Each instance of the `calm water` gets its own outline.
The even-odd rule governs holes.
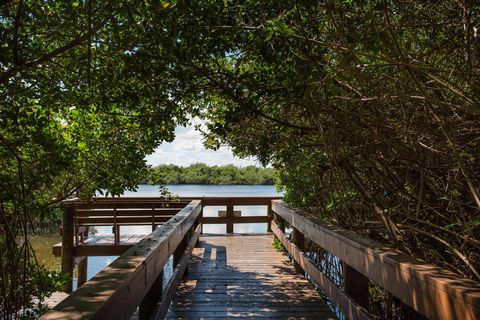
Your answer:
[[[274,186],[230,185],[225,186],[209,185],[168,185],[168,190],[179,197],[212,196],[232,197],[237,196],[277,196],[282,194],[277,193]],[[53,243],[62,242],[59,236],[50,236],[37,236],[32,243],[36,251],[38,260],[43,262],[49,269],[56,270],[60,270],[60,259],[51,257],[51,247]],[[106,266],[116,259],[116,256],[106,256],[102,257],[89,257],[88,264],[88,280],[92,277]],[[124,196],[159,196],[159,190],[158,186],[144,185],[139,185],[138,191],[134,192],[127,191]],[[251,233],[266,232],[267,224],[241,224],[234,227],[234,233]],[[235,206],[234,210],[240,210],[243,216],[251,216],[266,215],[267,206]],[[148,226],[125,226],[121,228],[120,232],[124,234],[149,234],[152,228]],[[204,227],[204,233],[225,233],[225,225],[208,225]],[[211,206],[204,209],[204,216],[217,216],[219,210],[224,210],[227,208],[220,206]],[[95,230],[96,234],[111,234],[112,228],[107,226],[105,227],[97,227]],[[168,276],[168,269],[165,275]]]
[[[169,191],[181,197],[208,196],[275,196],[279,195],[276,191],[274,186],[266,185],[267,186],[261,185],[166,185]],[[134,192],[126,191],[124,196],[159,196],[159,190],[158,186],[146,185],[139,185],[138,191]]]

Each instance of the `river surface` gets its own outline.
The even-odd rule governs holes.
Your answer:
[[[277,196],[281,195],[276,190],[274,186],[265,185],[167,185],[168,190],[172,193],[180,197],[202,197],[217,196],[221,197],[250,196],[254,197],[269,196]],[[43,264],[49,269],[59,271],[60,269],[60,258],[56,258],[51,255],[52,245],[61,241],[60,234],[51,234],[49,235],[36,235],[31,238],[32,244],[35,250],[38,261]],[[100,257],[88,257],[88,280],[118,257],[116,256],[104,256]],[[126,191],[124,196],[137,197],[160,196],[159,186],[145,185],[139,185],[137,192]],[[266,232],[266,223],[262,224],[239,224],[234,226],[234,233],[257,233]],[[235,206],[235,210],[240,210],[243,216],[251,216],[266,215],[267,206]],[[122,226],[120,232],[123,234],[149,234],[152,228],[148,226]],[[204,233],[225,233],[225,225],[207,225],[203,227]],[[211,206],[204,209],[204,216],[217,216],[219,210],[225,210],[225,207],[219,206]],[[107,226],[105,227],[95,227],[95,234],[111,234],[112,228]],[[165,270],[167,277],[170,270]]]

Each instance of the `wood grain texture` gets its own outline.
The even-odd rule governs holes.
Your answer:
[[[113,235],[89,236],[84,242],[79,244],[74,247],[74,256],[100,256],[121,255],[131,247],[141,241],[146,235],[142,235],[124,234],[126,235],[121,235],[120,240],[117,244],[115,244]],[[58,243],[53,246],[52,251],[53,255],[60,257],[62,250],[62,243]]]
[[[476,282],[444,269],[421,260],[377,242],[321,220],[289,206],[279,201],[272,201],[272,207],[273,211],[315,243],[338,257],[345,263],[384,288],[401,300],[430,319],[460,319],[471,320],[480,319],[480,283]]]
[[[273,235],[224,235],[220,236],[202,235],[193,253],[189,266],[189,272],[180,285],[166,317],[168,319],[186,318],[191,319],[202,319],[216,318],[221,319],[242,317],[248,318],[336,319],[321,297],[304,277],[296,273],[288,257],[281,252],[276,251],[272,246]]]
[[[158,318],[163,319],[165,315],[168,310],[170,304],[175,295],[179,285],[186,270],[193,250],[200,236],[201,230],[201,225],[198,225],[195,230],[195,232],[190,240],[188,245],[184,252],[181,259],[178,264],[175,268],[173,273],[169,281],[166,286],[162,299],[161,299],[151,317],[153,319]]]
[[[162,271],[170,256],[195,223],[201,211],[201,201],[192,201],[173,218],[160,228],[157,229],[123,254],[77,290],[47,313],[40,319],[63,319],[67,320],[80,319],[129,319],[141,302]]]
[[[71,275],[71,279],[73,279],[74,260],[74,247],[75,243],[74,238],[74,207],[70,205],[62,205],[63,216],[62,217],[62,242],[63,244],[60,249],[60,255],[62,259],[61,270],[64,273]],[[64,291],[68,293],[72,291],[73,285],[72,280],[66,282],[64,287]]]
[[[313,264],[299,247],[288,239],[282,230],[278,227],[276,223],[272,221],[272,231],[281,242],[286,250],[291,254],[294,259],[309,276],[311,280],[315,282],[321,289],[323,293],[327,295],[332,302],[339,308],[348,319],[355,320],[366,320],[374,318],[368,312],[354,301],[351,297],[338,287],[319,270],[318,267]]]

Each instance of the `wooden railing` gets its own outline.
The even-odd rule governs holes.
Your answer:
[[[112,226],[115,236],[115,243],[119,241],[121,225],[152,225],[153,232],[138,244],[132,247],[88,282],[86,282],[86,258],[81,258],[79,265],[79,275],[78,284],[82,286],[51,312],[46,315],[44,319],[52,319],[63,314],[65,319],[84,318],[118,318],[133,311],[140,303],[140,315],[146,319],[153,313],[160,315],[165,313],[185,270],[189,256],[201,232],[203,224],[225,224],[227,233],[233,233],[235,223],[266,223],[269,229],[272,220],[271,201],[281,197],[213,197],[183,198],[167,202],[157,198],[143,197],[141,198],[97,198],[89,202],[79,201],[67,201],[63,203],[62,267],[62,271],[73,275],[75,246],[80,244],[87,235],[85,231],[92,226]],[[173,264],[176,268],[166,290],[159,293],[162,269],[171,253],[173,252]],[[235,206],[266,206],[265,214],[260,216],[242,216]],[[220,210],[216,217],[202,217],[203,208],[210,206],[225,206],[226,210]],[[140,273],[149,280],[140,286],[134,282],[141,278]],[[110,309],[116,303],[123,305],[120,311]],[[72,292],[72,285],[70,281],[65,288],[67,292]],[[126,307],[116,296],[120,296],[128,302]],[[189,230],[195,225],[195,233]],[[162,298],[161,303],[157,304],[160,295]],[[156,274],[152,276],[152,268]],[[187,247],[187,237],[190,241]],[[122,272],[122,268],[129,269]]]
[[[274,222],[272,222],[272,231],[295,260],[295,267],[298,271],[307,273],[337,307],[350,319],[369,319],[373,317],[368,313],[369,305],[369,281],[379,285],[406,304],[430,319],[456,319],[469,320],[480,319],[480,284],[438,267],[336,226],[328,224],[321,220],[294,209],[278,201],[273,201]],[[305,237],[343,261],[343,290],[337,286],[318,269],[305,254]],[[292,230],[291,241],[285,234],[285,224],[291,225]]]
[[[202,205],[200,200],[193,200],[176,215],[160,227],[156,229],[139,243],[128,250],[108,266],[46,314],[40,319],[129,319],[138,306],[140,319],[148,319],[153,315],[161,318],[167,309],[182,277],[192,250],[199,237],[201,228],[200,219]],[[163,274],[163,269],[172,254],[173,258],[174,273],[167,285],[165,290],[162,290]]]
[[[96,226],[112,226],[115,245],[120,241],[120,226],[145,225],[151,225],[153,231],[156,227],[165,223],[187,205],[188,201],[165,201],[158,198],[131,198],[98,198],[93,201],[85,202],[69,202],[73,207],[75,234],[75,240],[76,244],[83,241],[85,237],[84,233],[89,227]]]
[[[159,225],[164,224],[188,204],[188,202],[179,200],[173,201],[166,201],[160,198],[144,197],[127,197],[125,198],[95,198],[89,201],[77,200],[69,200],[62,203],[63,214],[62,231],[62,242],[61,247],[54,246],[53,251],[55,255],[61,250],[62,263],[61,268],[62,272],[73,275],[74,263],[74,258],[77,252],[76,246],[83,243],[88,236],[89,228],[93,226],[112,226],[112,230],[114,235],[114,244],[118,245],[120,241],[120,227],[131,225],[152,225],[152,232]],[[87,279],[87,258],[83,257],[79,259],[78,267],[78,286],[82,285]],[[128,246],[118,246],[119,252],[110,252],[109,255],[117,255],[124,252]],[[71,280],[65,286],[65,292],[71,292],[73,287]]]
[[[136,245],[130,248],[116,260],[45,315],[42,319],[128,319],[138,306],[140,319],[160,318],[165,315],[186,269],[189,258],[201,232],[202,223],[225,224],[227,233],[233,232],[235,223],[271,223],[271,229],[294,259],[294,266],[300,272],[305,272],[349,319],[370,319],[369,306],[369,282],[377,284],[420,313],[431,319],[480,319],[480,284],[472,281],[351,232],[294,209],[272,197],[261,198],[257,197],[204,197],[196,200],[180,199],[180,202],[189,200],[188,204],[175,215]],[[305,243],[307,239],[342,260],[343,287],[336,286],[305,254]],[[162,210],[167,207],[156,204],[147,208],[131,208],[145,201],[157,201],[152,198],[130,199],[101,200],[95,208],[83,205],[75,209],[66,205],[66,219],[71,222],[70,226],[64,222],[64,228],[73,229],[73,210],[111,211],[114,202],[118,220],[123,210],[156,211],[157,207]],[[266,214],[261,216],[242,216],[234,206],[257,205],[267,206]],[[174,270],[173,275],[162,291],[163,269],[172,254]],[[216,217],[201,217],[204,206],[226,206]],[[291,239],[285,233],[286,224],[292,228]],[[89,213],[84,216],[96,218],[94,214]],[[97,216],[103,219],[107,214]]]
[[[120,236],[120,227],[130,225],[151,225],[153,230],[167,221],[189,202],[194,199],[202,201],[202,206],[225,206],[227,210],[220,210],[217,217],[202,217],[202,224],[226,224],[226,233],[233,233],[235,224],[254,223],[267,223],[269,231],[272,218],[271,207],[271,201],[275,199],[281,199],[281,197],[208,197],[180,198],[175,201],[165,201],[158,198],[140,197],[126,197],[124,198],[97,198],[90,202],[76,201],[65,202],[64,205],[72,207],[75,236],[75,244],[81,243],[86,236],[86,232],[90,226],[113,226],[115,244],[119,242]],[[242,215],[241,211],[234,210],[234,206],[260,206],[268,207],[263,216],[248,216]]]
[[[271,208],[272,200],[281,199],[281,197],[201,197],[203,207],[210,206],[225,206],[227,210],[220,210],[217,217],[202,217],[202,224],[206,225],[209,224],[226,224],[226,234],[234,233],[234,224],[255,223],[267,223],[267,230],[270,231],[270,224],[273,218]],[[235,210],[235,206],[266,206],[265,214],[260,216],[243,216],[241,211]]]

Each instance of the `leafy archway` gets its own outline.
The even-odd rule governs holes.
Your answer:
[[[277,168],[288,200],[334,222],[399,247],[408,252],[475,279],[480,279],[479,162],[479,41],[480,6],[473,1],[304,1],[119,1],[100,2],[90,1],[3,1],[0,25],[0,130],[1,264],[4,289],[28,279],[8,275],[12,267],[22,265],[21,274],[29,273],[29,254],[18,240],[31,216],[47,212],[46,207],[74,193],[88,197],[99,187],[115,194],[126,188],[134,188],[145,166],[144,157],[163,141],[171,141],[175,124],[185,124],[188,115],[204,117],[208,121],[207,145],[214,148],[223,143],[231,145],[239,156],[253,155]],[[14,297],[6,312],[17,311],[28,298],[22,291],[2,292],[2,297]]]

